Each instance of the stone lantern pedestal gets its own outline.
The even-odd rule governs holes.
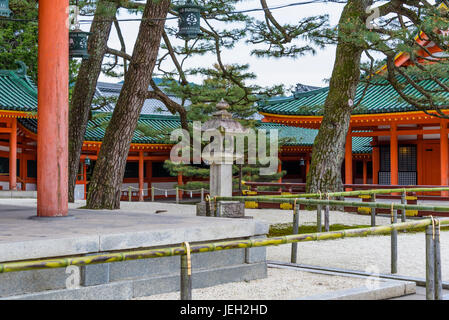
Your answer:
[[[209,159],[205,159],[210,165],[210,187],[211,209],[211,216],[234,218],[245,218],[245,204],[238,201],[220,201],[215,205],[214,197],[232,197],[232,187],[233,183],[232,178],[233,177],[232,168],[234,161],[239,157],[232,153],[222,152],[215,153]],[[232,119],[232,115],[227,110],[230,106],[222,100],[217,106],[218,112],[214,113],[212,119],[206,122],[203,126],[202,131],[219,130],[222,139],[226,133],[235,134],[246,133],[246,129],[237,121]],[[206,216],[206,202],[197,204],[197,215],[202,216]]]

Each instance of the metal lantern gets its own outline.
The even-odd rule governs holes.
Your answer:
[[[91,165],[91,161],[89,157],[87,155],[84,161],[84,163],[86,166],[90,166]]]
[[[3,17],[10,17],[12,13],[12,12],[9,8],[9,0],[0,0],[0,16]]]
[[[302,159],[301,157],[299,165],[302,166],[306,165],[305,164],[305,161],[303,157]]]
[[[179,18],[178,22],[179,26],[178,36],[186,40],[192,39],[196,38],[201,35],[200,26],[201,12],[204,8],[193,2],[191,0],[187,0],[185,4],[176,7],[175,10],[179,13]]]
[[[69,32],[69,56],[73,58],[77,58],[88,59],[89,57],[88,50],[87,52],[88,46],[88,36],[92,33],[86,32],[85,32],[79,29],[76,29]]]

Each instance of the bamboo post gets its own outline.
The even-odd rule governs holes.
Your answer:
[[[128,188],[128,199],[129,197],[128,201],[131,202],[132,200],[131,201],[132,197],[132,189],[130,185]]]
[[[189,244],[185,241],[184,246],[186,247],[187,253],[186,255],[181,255],[180,259],[181,261],[180,287],[180,292],[181,300],[192,300],[192,284],[191,273],[192,275],[191,268],[191,261],[190,248]]]
[[[371,226],[374,227],[376,226],[376,208],[371,208]],[[371,199],[370,201],[375,203],[376,201],[376,194],[372,194],[374,195],[371,195]]]
[[[180,188],[176,187],[176,204],[179,204],[179,189]]]
[[[404,190],[401,195],[401,204],[406,204],[407,202],[406,200],[407,192]],[[406,222],[406,210],[404,209],[402,210],[401,211],[401,220],[402,222]]]
[[[439,221],[437,221],[437,223],[434,229],[435,230],[434,245],[434,256],[435,264],[434,262],[435,282],[435,300],[443,300],[442,285],[441,259],[440,244],[440,228]]]
[[[211,216],[211,212],[210,199],[209,194],[206,198],[206,216],[210,217]]]
[[[329,232],[330,228],[329,214],[330,210],[330,206],[328,205],[326,205],[325,208],[324,218],[325,232]]]
[[[397,272],[398,248],[398,238],[397,240],[398,235],[398,231],[396,230],[392,230],[391,233],[391,274],[396,274]],[[398,223],[397,222],[397,210],[392,210],[392,224]]]
[[[204,202],[204,188],[201,188],[201,202]]]
[[[219,204],[220,203],[215,200],[214,202],[215,208],[214,207],[215,211],[215,217],[220,217]]]
[[[295,204],[294,206],[293,223],[293,230],[292,234],[299,234],[299,205]],[[297,263],[297,255],[298,243],[292,243],[291,250],[291,263]]]
[[[154,202],[155,198],[155,190],[153,185],[151,188],[151,201]]]
[[[433,225],[426,226],[426,300],[435,300],[435,271],[434,238]]]
[[[322,220],[321,205],[317,205],[317,231],[318,233],[322,232]]]

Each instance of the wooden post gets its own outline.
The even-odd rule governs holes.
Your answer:
[[[9,190],[17,190],[17,118],[12,118],[10,138],[9,161]]]
[[[37,217],[48,217],[67,216],[68,212],[68,112],[69,108],[68,97],[69,59],[68,55],[69,49],[69,42],[67,22],[69,17],[68,10],[69,0],[56,1],[52,0],[39,0],[38,48],[38,122],[37,155]]]
[[[181,199],[182,201],[183,195],[182,190],[179,190],[179,188],[176,188],[177,198],[177,203],[179,203],[179,199]],[[182,173],[178,173],[178,185],[183,185],[183,177]]]
[[[180,188],[176,187],[176,204],[179,204],[179,197],[180,199],[179,193],[179,189]]]
[[[350,126],[346,139],[345,150],[345,184],[353,184],[353,180],[352,155],[352,130]],[[350,188],[346,188],[346,191],[352,191],[352,189]]]
[[[330,210],[330,206],[328,205],[326,205],[325,208],[324,218],[325,232],[329,232],[330,226],[329,214]]]
[[[391,274],[396,274],[397,272],[398,249],[397,244],[398,246],[398,241],[397,237],[398,235],[398,231],[396,230],[392,230],[391,233]],[[392,224],[397,223],[397,210],[393,210],[392,223]]]
[[[317,208],[317,233],[322,232],[322,215],[321,210],[322,212],[321,205],[318,205]]]
[[[307,154],[306,159],[306,179],[309,172],[310,168],[310,161],[311,159],[310,154]]]
[[[155,199],[155,195],[154,192],[155,194],[155,189],[153,185],[151,188],[151,200],[153,203]]]
[[[376,226],[376,208],[371,208],[371,226],[374,227]],[[371,202],[375,203],[376,201],[376,194],[372,194],[371,197]]]
[[[378,138],[376,137],[374,138],[373,139],[373,143],[374,145],[372,151],[372,167],[373,173],[372,171],[373,180],[373,184],[378,184],[378,174],[380,167],[380,156],[379,147],[377,146],[378,142]]]
[[[299,232],[299,211],[300,205],[298,204],[294,206],[293,225],[293,230],[292,234],[298,234]],[[292,243],[291,250],[291,263],[297,263],[297,253],[298,243]]]
[[[442,283],[441,261],[440,242],[440,226],[438,222],[435,227],[434,248],[434,258],[435,264],[434,262],[435,282],[435,300],[443,300]]]
[[[441,171],[440,169],[441,175],[441,185],[446,187],[449,183],[448,178],[448,151],[449,153],[448,139],[447,120],[442,119],[441,122],[440,127],[441,125],[440,134],[440,161]],[[442,197],[447,197],[449,196],[449,192],[445,191],[442,191],[441,194]]]
[[[204,202],[204,188],[201,188],[201,202]]]
[[[403,191],[401,195],[401,204],[407,204],[407,199],[406,201],[407,193],[406,191]],[[406,210],[404,209],[405,210],[401,210],[401,222],[406,222]]]
[[[434,249],[433,228],[432,224],[426,227],[426,300],[435,300],[435,260]]]
[[[130,185],[128,188],[128,201],[131,202],[132,200],[132,188]]]
[[[144,190],[143,192],[144,186],[144,155],[143,151],[140,151],[139,154],[139,201],[142,202],[144,201]]]
[[[390,158],[391,156],[390,163],[390,178],[391,176],[390,184],[393,185],[398,185],[398,146],[397,125],[394,123],[391,124],[390,133]]]
[[[191,270],[190,261],[188,261],[188,259],[187,255],[180,255],[181,265],[180,284],[181,300],[192,300],[192,287]]]
[[[365,184],[366,186],[367,182],[367,161],[365,160],[363,160],[363,184]]]

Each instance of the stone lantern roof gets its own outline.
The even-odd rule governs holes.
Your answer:
[[[211,119],[205,122],[202,126],[202,131],[218,130],[223,133],[247,133],[250,129],[245,128],[241,123],[233,119],[231,114],[228,110],[230,107],[228,103],[223,99],[216,105],[218,111],[213,114]]]

